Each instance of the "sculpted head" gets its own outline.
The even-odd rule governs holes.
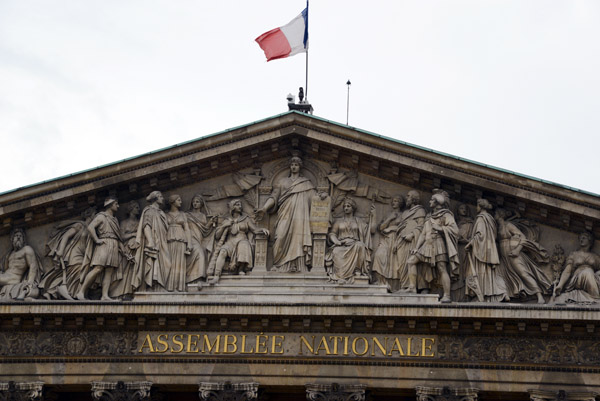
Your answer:
[[[83,219],[86,220],[91,219],[96,213],[96,208],[94,207],[89,207],[84,210],[82,214]]]
[[[594,243],[594,237],[592,233],[587,231],[583,231],[579,236],[579,243],[581,248],[587,250],[591,249]]]
[[[181,196],[177,194],[173,194],[169,196],[168,201],[168,202],[170,206],[175,206],[176,208],[180,208],[182,204]]]
[[[23,229],[19,228],[15,228],[11,233],[11,237],[10,235],[12,245],[14,250],[18,250],[22,249],[25,245],[25,233]]]
[[[488,211],[492,209],[492,205],[491,204],[488,200],[482,198],[477,200],[477,205],[480,210],[486,210]]]
[[[399,195],[392,197],[392,208],[395,209],[402,209],[405,205],[406,202],[405,201],[403,196]]]
[[[138,202],[136,201],[130,201],[127,206],[127,213],[131,216],[135,216],[139,215],[140,211],[140,207]]]
[[[229,210],[232,215],[235,212],[241,213],[242,211],[242,204],[240,199],[232,199],[228,204]]]
[[[508,216],[508,212],[506,209],[498,208],[498,210],[497,208],[494,215],[495,215],[496,220],[503,220]]]
[[[460,217],[461,216],[467,217],[469,214],[469,210],[468,205],[464,204],[466,203],[462,203],[458,206],[457,213]]]
[[[197,195],[194,195],[191,201],[191,209],[194,210],[198,210],[203,206],[204,202],[204,198],[199,194],[195,194]]]
[[[345,197],[342,203],[342,207],[344,211],[344,213],[352,213],[352,214],[356,211],[357,207],[357,203],[353,199],[349,197]]]
[[[159,191],[153,191],[146,197],[147,202],[151,203],[151,204],[156,202],[160,205],[164,205],[164,198],[161,192]]]
[[[430,203],[430,207],[434,208],[438,206],[445,208],[449,208],[449,196],[447,192],[442,190],[434,190],[434,193],[431,198]]]
[[[109,197],[105,199],[104,205],[104,209],[106,210],[111,209],[114,211],[116,211],[118,209],[119,205],[117,199],[114,197]]]
[[[303,162],[301,158],[297,156],[294,156],[289,159],[289,165],[291,174],[292,173],[298,173],[302,167],[303,166]]]
[[[408,207],[411,207],[420,203],[421,197],[420,199],[420,194],[417,190],[412,190],[408,192],[406,202]]]

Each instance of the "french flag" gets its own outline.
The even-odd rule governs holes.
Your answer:
[[[265,54],[267,61],[289,57],[303,52],[307,52],[308,46],[308,2],[307,7],[295,18],[287,24],[264,33],[255,39]]]

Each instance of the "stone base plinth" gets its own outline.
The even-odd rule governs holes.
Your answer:
[[[326,275],[277,273],[270,273],[265,275],[227,276],[222,276],[219,282],[213,285],[190,285],[186,293],[158,291],[137,292],[134,300],[140,302],[158,302],[162,301],[177,302],[196,301],[221,303],[226,302],[253,302],[286,304],[307,303],[349,303],[372,304],[433,304],[438,303],[438,294],[416,294],[388,293],[386,287],[381,285],[369,285],[367,277],[356,277],[352,283],[341,284],[328,281]]]

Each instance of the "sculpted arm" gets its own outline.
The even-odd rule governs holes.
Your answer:
[[[411,250],[411,254],[413,254],[422,246],[425,241],[425,237],[424,235],[420,235],[420,232],[418,238],[416,245],[415,243],[415,247]]]
[[[25,257],[27,264],[28,268],[28,272],[27,281],[30,282],[35,282],[39,272],[40,268],[37,256],[36,258],[35,251],[29,245],[24,248],[25,253]]]
[[[370,233],[371,235],[375,234],[376,228],[376,223],[375,225],[376,217],[376,208],[374,204],[371,204],[369,216],[369,227]]]
[[[480,230],[477,229],[477,230],[473,232],[471,238],[465,246],[465,250],[469,252],[472,248],[474,242],[480,241],[483,236],[483,235]]]
[[[515,256],[519,255],[522,249],[522,242],[525,238],[526,239],[524,235],[515,225],[511,223],[507,223],[507,227],[510,234],[511,238],[517,238],[519,241],[518,245],[513,249],[510,251],[509,255],[511,256]]]
[[[338,238],[337,234],[339,230],[339,222],[336,221],[333,226],[331,231],[328,236],[330,241],[336,246],[341,246],[342,244],[340,240]]]
[[[267,229],[263,229],[256,226],[256,225],[253,221],[249,219],[248,224],[249,227],[251,231],[255,234],[262,234],[268,237],[269,236],[269,232]]]
[[[60,258],[64,255],[64,251],[66,246],[69,242],[75,235],[78,231],[76,228],[72,227],[64,234],[58,246],[56,251],[56,255]]]
[[[573,262],[572,258],[569,257],[566,263],[567,263],[565,268],[562,273],[560,277],[559,282],[555,288],[554,293],[555,291],[555,295],[559,295],[561,292],[564,286],[571,276],[573,267]]]
[[[87,228],[90,235],[94,242],[98,245],[103,243],[103,241],[98,238],[96,231],[97,226],[101,223],[98,217],[97,217],[93,219],[93,220],[88,226]]]
[[[260,221],[269,210],[276,205],[277,201],[275,200],[279,199],[279,197],[281,190],[278,186],[273,191],[272,193],[266,201],[262,208],[257,209],[255,212],[255,220]]]
[[[223,234],[225,230],[232,226],[232,220],[228,218],[226,218],[224,222],[218,227],[217,228],[215,234],[215,238],[216,240],[220,239]]]
[[[189,226],[187,217],[185,213],[181,213],[182,217],[183,215],[184,225],[184,231],[186,239],[186,246],[187,250],[190,250],[191,244],[191,232]]]
[[[123,226],[121,226],[121,237],[123,242],[126,242],[132,238],[134,238],[136,235],[136,231],[127,231],[123,230]]]
[[[146,247],[149,248],[153,249],[156,247],[154,241],[152,230],[149,224],[145,224],[143,228],[143,232],[146,240]]]

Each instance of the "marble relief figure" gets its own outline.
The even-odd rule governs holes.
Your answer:
[[[327,266],[330,266],[329,273],[330,279],[335,282],[342,283],[352,283],[354,276],[363,276],[367,277],[370,275],[369,268],[371,260],[371,237],[375,229],[374,223],[375,215],[375,205],[371,204],[368,222],[363,221],[363,219],[355,216],[357,205],[352,198],[347,197],[342,201],[343,217],[335,220],[328,237],[331,244],[325,258]]]
[[[454,302],[460,302],[467,301],[467,295],[468,291],[465,287],[467,274],[466,269],[467,262],[465,248],[466,244],[471,240],[474,221],[472,217],[471,210],[467,204],[462,203],[457,206],[456,222],[459,229],[458,240],[458,251],[460,264],[459,267],[459,274],[457,279],[452,281],[451,286],[451,297]]]
[[[518,213],[497,209],[492,217],[492,203],[484,198],[476,200],[477,216],[471,217],[470,205],[457,202],[456,217],[450,210],[450,200],[447,191],[434,190],[429,202],[429,212],[422,206],[420,192],[411,189],[403,196],[391,196],[393,188],[380,184],[354,170],[337,172],[337,164],[328,171],[324,162],[307,160],[309,171],[303,170],[302,158],[294,157],[267,165],[266,186],[258,188],[262,175],[233,173],[234,184],[213,189],[201,188],[191,199],[188,210],[182,206],[186,192],[169,196],[167,209],[162,192],[153,190],[146,198],[147,204],[140,213],[140,202],[128,202],[125,218],[119,222],[116,217],[119,206],[116,197],[106,198],[103,212],[95,214],[95,209],[86,209],[80,219],[56,223],[50,232],[45,242],[48,271],[42,273],[43,265],[28,255],[23,232],[15,231],[10,263],[7,258],[0,274],[0,299],[45,298],[49,300],[132,299],[138,292],[183,292],[219,282],[223,275],[243,276],[255,269],[262,274],[315,272],[314,277],[351,286],[357,277],[369,278],[369,283],[386,287],[388,292],[421,293],[440,292],[440,302],[544,302],[554,286],[554,301],[588,303],[600,300],[600,257],[590,251],[594,240],[588,232],[579,236],[580,249],[566,257],[562,246],[552,261],[539,241],[538,222],[522,219]],[[374,201],[390,205],[376,225]],[[258,222],[269,214],[274,218],[263,229]],[[220,213],[211,213],[203,196],[211,196],[210,203]],[[370,200],[370,210],[357,210],[357,204],[366,205]],[[204,292],[218,291],[218,286],[209,287]],[[339,214],[332,218],[335,209]]]
[[[137,249],[135,257],[135,272],[133,280],[133,287],[137,290],[143,290],[161,287],[166,288],[167,282],[171,268],[171,259],[167,240],[168,234],[168,223],[167,216],[161,209],[164,203],[164,197],[160,191],[153,191],[148,195],[146,199],[149,204],[142,212],[136,234],[135,245]]]
[[[124,220],[120,222],[121,233],[121,237],[123,244],[123,254],[125,257],[121,258],[121,262],[116,272],[115,278],[109,290],[109,296],[116,298],[131,297],[133,293],[133,280],[135,272],[134,265],[134,260],[133,256],[136,248],[135,239],[139,223],[140,207],[137,201],[132,201],[127,204],[127,216]]]
[[[420,289],[429,290],[432,282],[437,278],[443,288],[442,303],[447,303],[451,302],[450,292],[451,288],[451,281],[450,274],[455,277],[458,273],[458,229],[453,214],[449,209],[449,197],[446,192],[437,190],[433,194],[429,204],[433,211],[427,217],[416,245],[407,261],[408,269],[409,286],[406,292],[416,293],[418,276],[422,279]]]
[[[96,213],[96,208],[86,208],[82,214],[83,220],[68,220],[57,224],[53,228],[46,244],[47,252],[47,257],[52,258],[53,268],[43,275],[39,285],[44,297],[48,299],[56,299],[60,298],[70,300],[78,293],[81,286],[81,276],[86,247],[89,235],[87,228]]]
[[[566,260],[564,269],[561,274],[560,279],[554,290],[554,296],[559,303],[571,302],[578,303],[594,303],[600,301],[600,256],[591,251],[594,243],[594,236],[589,232],[584,232],[579,235],[579,249],[569,254]]]
[[[41,263],[39,258],[31,246],[26,243],[25,231],[19,228],[12,230],[10,237],[12,248],[2,261],[0,276],[0,299],[7,299],[18,300],[33,299],[39,297],[39,289],[38,285],[41,277]]]
[[[167,274],[166,282],[164,286],[167,291],[177,291],[182,292],[186,290],[186,280],[187,266],[186,257],[191,254],[191,235],[186,214],[181,211],[182,203],[181,195],[174,194],[169,197],[170,210],[166,214],[168,226],[167,237],[167,241],[169,253],[171,260],[171,267]]]
[[[498,239],[501,261],[501,270],[503,274],[508,294],[512,298],[526,296],[536,296],[538,303],[546,303],[542,294],[547,292],[551,285],[551,281],[540,268],[540,264],[549,263],[549,257],[546,251],[536,242],[528,239],[522,231],[514,224],[506,219],[508,213],[503,209],[497,209],[495,215],[498,226]]]
[[[379,244],[374,254],[372,270],[373,274],[373,281],[379,284],[387,285],[391,292],[392,281],[394,270],[398,270],[396,263],[396,254],[393,252],[396,235],[402,224],[402,210],[405,206],[405,202],[403,197],[399,195],[392,198],[392,210],[380,223],[377,228],[380,234],[380,239]]]
[[[477,215],[472,230],[472,236],[464,248],[467,254],[465,263],[466,277],[466,283],[469,293],[476,296],[477,300],[481,302],[496,302],[507,301],[510,299],[508,295],[505,282],[499,268],[500,258],[496,244],[497,232],[497,227],[496,222],[490,213],[492,206],[486,199],[479,199],[477,202]]]
[[[214,247],[214,234],[217,223],[217,215],[211,215],[209,210],[203,197],[197,194],[192,197],[190,210],[187,213],[188,224],[191,236],[190,253],[187,258],[187,280],[188,284],[194,283],[200,280],[207,278],[207,274],[209,263]]]
[[[115,215],[119,207],[118,201],[114,198],[107,198],[104,203],[105,210],[97,214],[93,219],[88,226],[88,230],[91,241],[90,246],[87,246],[81,278],[81,286],[75,297],[80,300],[85,300],[89,289],[96,279],[100,279],[102,291],[101,300],[113,300],[109,295],[109,291],[113,278],[113,274],[120,264],[123,250],[123,245],[121,240],[119,223]]]
[[[424,207],[420,205],[421,197],[418,191],[412,190],[408,192],[406,199],[406,209],[402,214],[401,220],[402,222],[398,229],[392,251],[392,256],[393,260],[392,265],[391,289],[393,292],[405,289],[410,286],[409,276],[407,262],[420,236],[425,220],[427,214]]]
[[[277,185],[263,206],[256,211],[256,219],[260,221],[267,212],[277,212],[273,249],[273,263],[275,271],[282,272],[307,272],[311,263],[312,238],[310,227],[310,199],[316,192],[314,185],[308,178],[301,175],[302,161],[299,157],[292,157],[289,162],[290,174]]]
[[[232,274],[244,275],[250,272],[253,267],[253,249],[250,236],[258,234],[269,235],[269,231],[258,227],[248,215],[242,211],[242,204],[240,199],[234,199],[229,202],[230,216],[225,219],[216,229],[215,237],[217,241],[215,252],[215,260],[211,261],[211,265],[209,269],[209,284],[214,284],[218,281],[227,264],[227,271]]]

